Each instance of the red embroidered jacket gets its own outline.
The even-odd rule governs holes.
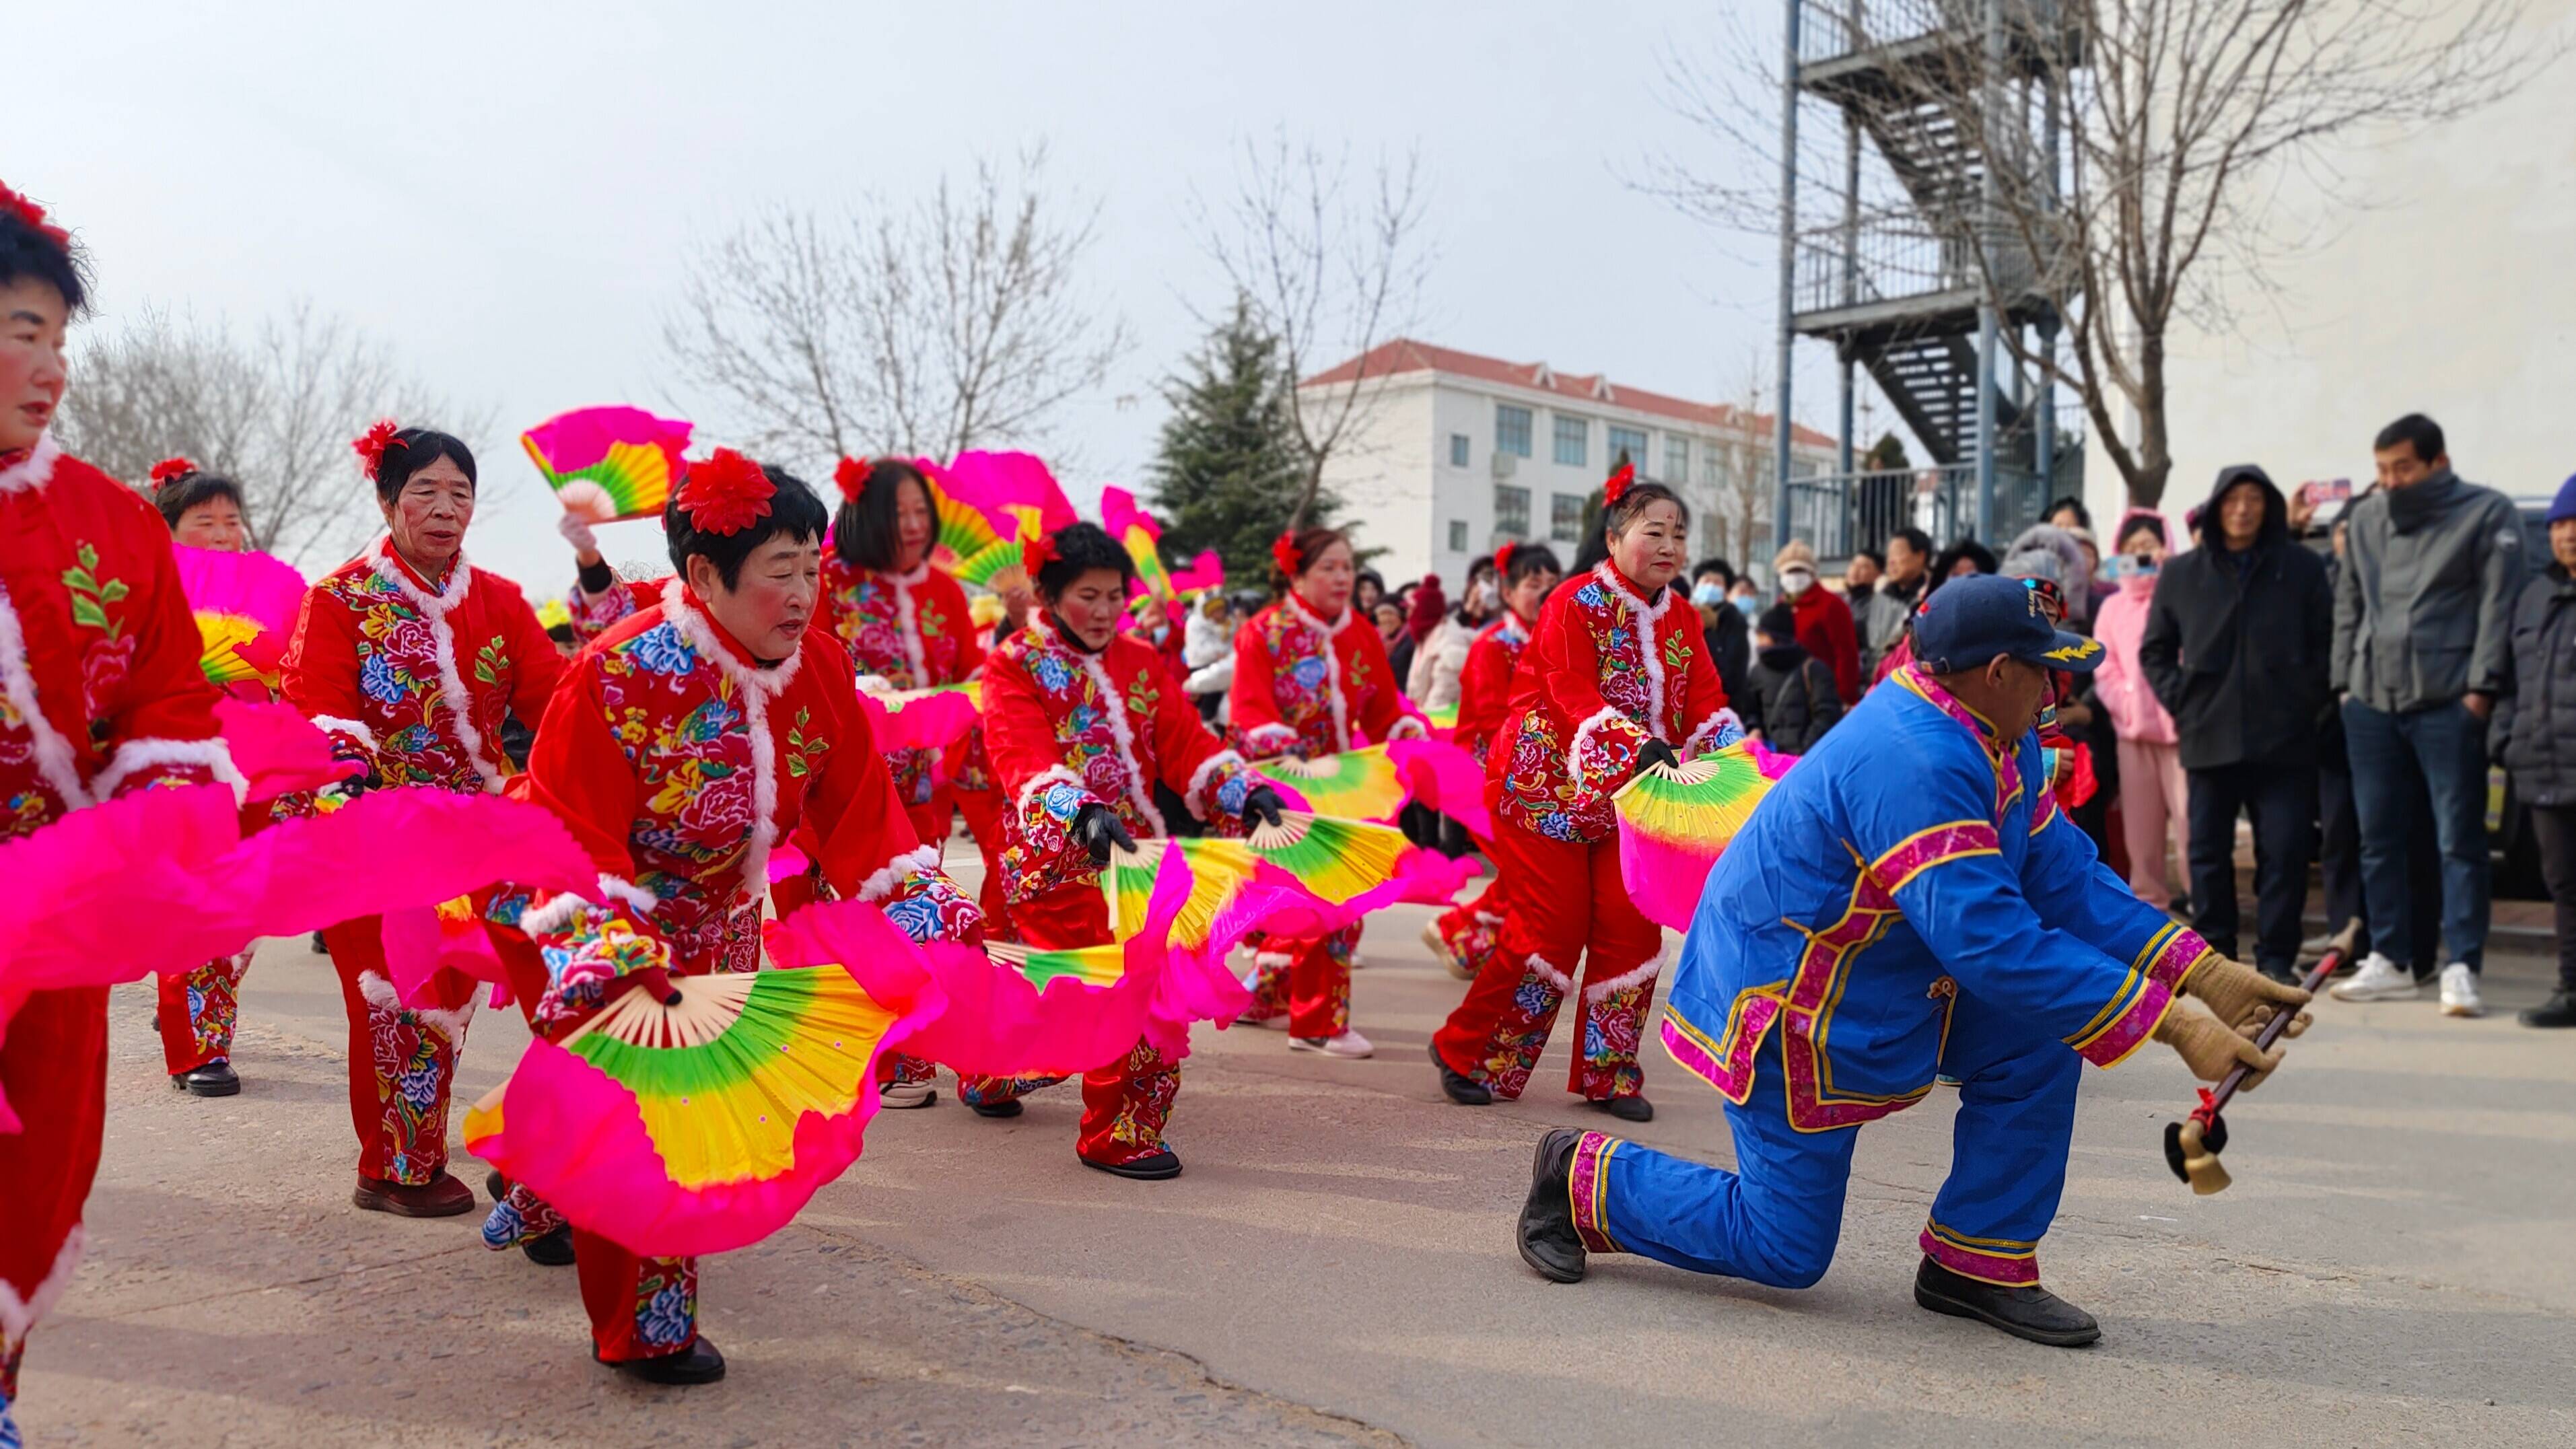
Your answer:
[[[0,839],[21,837],[75,810],[132,790],[161,784],[229,783],[239,797],[243,785],[215,728],[216,692],[201,670],[201,639],[179,583],[166,527],[147,502],[115,479],[66,454],[46,435],[34,448],[0,462],[0,807]]]
[[[1230,696],[1231,734],[1249,756],[1268,757],[1291,751],[1310,757],[1427,733],[1423,720],[1399,691],[1381,639],[1348,608],[1329,626],[1314,616],[1292,594],[1260,612],[1243,626],[1236,638],[1236,669]]]
[[[1136,838],[1164,833],[1152,789],[1158,780],[1181,796],[1195,817],[1238,815],[1254,778],[1237,752],[1224,747],[1202,722],[1193,704],[1152,647],[1121,633],[1096,655],[1067,642],[1044,612],[998,646],[986,665],[983,689],[984,734],[996,782],[1017,807],[1004,817],[1006,898],[1016,904],[1064,887],[1095,883],[1099,870],[1070,831],[1084,805],[1105,803]]]
[[[855,677],[834,639],[810,630],[793,658],[763,667],[706,615],[684,585],[671,581],[661,603],[627,619],[583,651],[556,691],[534,743],[524,792],[567,822],[602,872],[596,892],[535,901],[518,920],[546,957],[551,984],[539,1014],[555,1020],[598,1005],[610,980],[649,965],[692,972],[753,969],[758,963],[760,899],[777,842],[796,836],[830,894],[879,902],[914,939],[969,938],[981,917],[938,869],[938,849],[918,842],[856,700]]]
[[[462,794],[498,791],[508,766],[498,741],[502,720],[513,711],[527,724],[541,718],[565,665],[516,584],[458,558],[441,588],[422,580],[383,537],[356,558],[330,573],[306,595],[282,668],[282,694],[330,735],[344,756],[363,761],[378,782],[390,786],[430,784]]]
[[[1508,712],[1514,675],[1530,635],[1531,625],[1506,609],[1501,619],[1479,633],[1471,645],[1461,672],[1459,705],[1453,735],[1455,741],[1471,751],[1481,765],[1487,762],[1496,736]]]
[[[827,551],[822,576],[822,617],[845,648],[856,673],[880,677],[894,690],[910,690],[963,682],[980,667],[984,659],[963,588],[948,574],[924,563],[907,574],[882,573],[853,566]],[[888,757],[899,796],[909,805],[927,804],[937,787],[932,766],[939,752],[927,749],[896,752]]]
[[[1606,560],[1591,574],[1558,587],[1543,605],[1513,684],[1508,715],[1495,741],[1488,774],[1503,779],[1503,809],[1515,823],[1549,838],[1589,843],[1608,840],[1616,829],[1611,797],[1634,773],[1638,751],[1649,738],[1666,741],[1687,757],[1733,719],[1689,601],[1666,587],[1648,604]]]

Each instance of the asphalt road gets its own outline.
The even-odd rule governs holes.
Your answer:
[[[1119,1182],[1075,1163],[1073,1088],[1041,1093],[1016,1122],[975,1120],[954,1102],[880,1117],[865,1158],[782,1235],[705,1267],[702,1325],[733,1362],[725,1384],[686,1392],[635,1387],[590,1363],[571,1274],[482,1249],[471,1218],[412,1223],[353,1211],[339,997],[326,963],[298,942],[269,943],[247,983],[237,1099],[196,1102],[165,1087],[141,987],[116,994],[110,1119],[87,1266],[29,1350],[20,1413],[32,1445],[865,1444],[1969,1444],[2555,1445],[2576,1444],[2576,1037],[2521,1030],[2507,1014],[2545,989],[2537,957],[2505,954],[2490,966],[2490,1019],[2445,1021],[2431,1004],[2325,1005],[2281,1075],[2231,1113],[2233,1190],[2197,1199],[2166,1172],[2158,1136],[2192,1096],[2181,1065],[2152,1044],[2118,1072],[2088,1071],[2066,1204],[2041,1254],[2048,1283],[2104,1320],[2095,1349],[2047,1350],[1916,1309],[1907,1293],[1916,1233],[1949,1154],[1947,1094],[1862,1131],[1840,1258],[1817,1288],[1793,1294],[1602,1256],[1583,1285],[1547,1285],[1519,1264],[1508,1235],[1541,1127],[1601,1121],[1564,1094],[1560,1047],[1522,1104],[1463,1110],[1440,1099],[1423,1044],[1461,991],[1413,941],[1424,913],[1398,909],[1371,925],[1355,1018],[1381,1050],[1362,1064],[1291,1055],[1279,1033],[1202,1031],[1171,1131],[1189,1171],[1164,1185]],[[1718,1097],[1655,1054],[1646,1069],[1659,1120],[1629,1135],[1664,1149],[1730,1161]],[[525,1039],[512,1011],[474,1023],[459,1101],[499,1081]]]

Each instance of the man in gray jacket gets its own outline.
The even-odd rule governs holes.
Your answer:
[[[2511,613],[2525,573],[2520,513],[2503,494],[2461,481],[2451,469],[2441,428],[2427,417],[2410,413],[2382,430],[2374,443],[2379,488],[2353,505],[2345,561],[2335,589],[2332,681],[2339,694],[2354,786],[2364,893],[2376,945],[2401,948],[2412,937],[2406,863],[2409,789],[2429,789],[2442,863],[2444,944],[2450,961],[2439,970],[2443,1014],[2475,1017],[2483,1012],[2477,984],[2488,924],[2490,885],[2485,827],[2487,722],[2511,682]],[[2353,1002],[2414,998],[2433,962],[2396,962],[2376,950],[2333,995]]]

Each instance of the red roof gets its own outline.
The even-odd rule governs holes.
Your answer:
[[[1728,431],[1768,434],[1776,429],[1776,418],[1725,404],[1706,404],[1608,382],[1599,374],[1575,374],[1551,370],[1543,363],[1522,364],[1406,339],[1395,339],[1303,381],[1303,388],[1349,382],[1364,376],[1383,377],[1426,371],[1436,371],[1558,396],[1597,406],[1612,406]],[[1835,448],[1836,439],[1803,425],[1792,425],[1795,443],[1816,448]]]

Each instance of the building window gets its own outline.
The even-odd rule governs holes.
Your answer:
[[[1561,465],[1583,466],[1587,462],[1588,422],[1583,418],[1558,415],[1554,419],[1554,461]]]
[[[1498,403],[1495,416],[1495,447],[1498,452],[1526,458],[1532,455],[1532,414],[1531,409]]]
[[[1606,466],[1615,468],[1620,457],[1624,453],[1632,465],[1641,470],[1651,469],[1651,460],[1648,450],[1649,435],[1642,430],[1610,425],[1607,430]]]
[[[1675,436],[1667,436],[1664,478],[1677,485],[1688,481],[1689,475],[1689,444],[1687,439]]]
[[[1462,433],[1452,433],[1449,439],[1449,462],[1452,467],[1464,468],[1469,466],[1471,445],[1469,436]]]
[[[1717,485],[1721,480],[1721,450],[1717,444],[1711,441],[1704,441],[1701,450],[1702,481],[1710,485]]]
[[[1586,499],[1583,495],[1554,494],[1551,498],[1551,518],[1550,537],[1551,541],[1571,544],[1579,542],[1582,530],[1582,520]]]
[[[1525,540],[1529,537],[1531,496],[1529,488],[1498,483],[1494,489],[1495,535],[1499,539]]]
[[[1447,543],[1448,551],[1454,553],[1466,553],[1469,547],[1469,526],[1466,521],[1453,519],[1447,523]],[[1463,443],[1464,439],[1458,440]]]

